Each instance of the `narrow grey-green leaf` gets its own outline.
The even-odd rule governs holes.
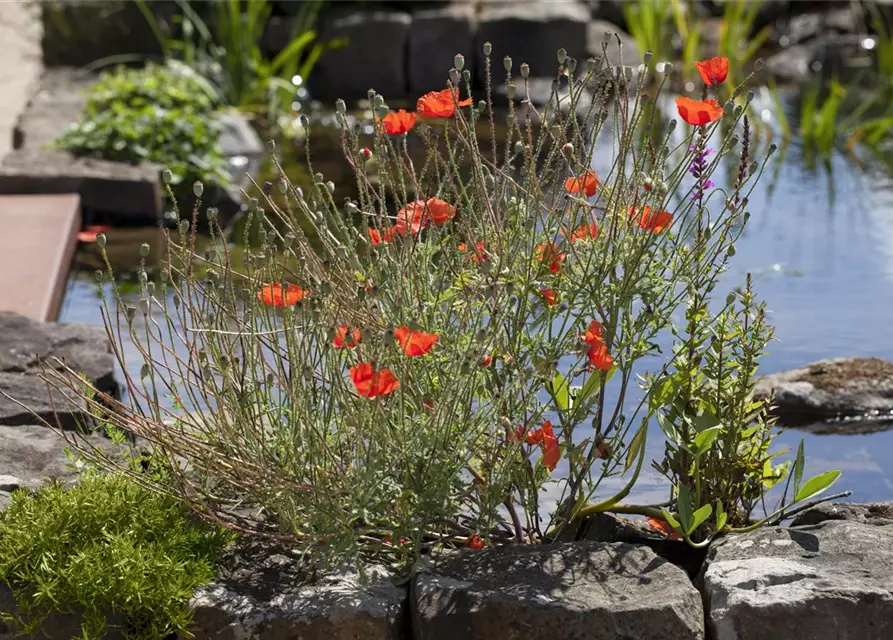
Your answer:
[[[828,488],[840,477],[841,473],[839,470],[832,470],[814,477],[807,481],[795,495],[794,500],[795,503],[808,499],[824,491]]]

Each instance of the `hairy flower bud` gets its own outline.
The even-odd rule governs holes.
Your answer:
[[[147,257],[150,251],[150,247],[147,243],[143,243],[140,247],[140,253],[141,257]]]
[[[372,157],[372,151],[367,147],[363,147],[360,151],[360,155],[362,159],[369,161]]]
[[[492,53],[492,44],[489,42],[485,42],[483,45],[483,52],[486,57],[489,57]]]
[[[524,144],[520,141],[516,141],[514,147],[514,151],[517,155],[518,154],[522,153],[524,149]]]
[[[464,67],[465,63],[465,57],[461,54],[456,54],[454,57],[454,66],[458,71],[462,71]]]
[[[566,157],[570,157],[572,156],[574,152],[574,148],[572,144],[570,143],[565,143],[562,147],[562,152]]]

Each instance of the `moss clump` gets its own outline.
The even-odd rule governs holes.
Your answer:
[[[849,382],[860,381],[880,381],[893,378],[893,364],[877,358],[853,358],[835,362],[825,362],[811,365],[804,377],[804,381],[811,383],[816,388],[826,391],[837,391],[847,386]]]
[[[168,496],[148,491],[122,475],[88,475],[75,488],[67,489],[54,480],[33,494],[23,490],[14,492],[11,505],[0,514],[0,581],[11,587],[21,615],[0,614],[4,618],[25,633],[36,631],[49,615],[71,613],[83,615],[81,638],[101,638],[111,627],[110,618],[124,619],[126,638],[156,639],[187,631],[192,620],[188,602],[195,589],[213,580],[215,563],[232,535],[191,519],[182,504]]]

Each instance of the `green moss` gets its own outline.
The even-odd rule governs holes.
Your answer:
[[[12,590],[22,615],[0,614],[26,633],[36,631],[47,617],[55,613],[83,613],[82,638],[99,638],[112,626],[108,621],[112,615],[125,619],[127,638],[154,639],[188,631],[191,620],[188,602],[195,589],[213,580],[215,562],[231,537],[228,532],[211,528],[190,518],[182,504],[171,497],[148,491],[123,475],[87,475],[79,485],[67,490],[54,480],[33,494],[23,490],[14,493],[11,505],[0,514],[0,583],[5,582]]]

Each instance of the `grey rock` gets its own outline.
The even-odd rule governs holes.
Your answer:
[[[24,486],[23,481],[17,477],[10,475],[2,474],[4,475],[0,475],[0,492],[10,493]]]
[[[314,98],[325,101],[332,101],[338,98],[353,100],[365,98],[369,89],[373,88],[387,100],[401,98],[408,94],[407,64],[406,59],[412,19],[408,13],[387,11],[353,13],[333,19],[321,29],[321,39],[325,41],[335,38],[347,38],[347,46],[329,51],[321,58],[309,80],[308,89]]]
[[[502,60],[506,56],[510,56],[514,62],[513,75],[518,77],[520,65],[526,62],[530,67],[532,76],[549,77],[556,73],[558,64],[556,54],[561,47],[571,56],[582,62],[587,58],[587,25],[590,19],[588,7],[579,2],[561,2],[514,3],[506,5],[485,6],[481,14],[475,49],[478,53],[476,64],[477,77],[482,80],[485,76],[484,58],[481,52],[484,42],[490,42],[493,48],[492,59],[494,83],[501,83],[505,76]]]
[[[890,413],[893,409],[893,364],[876,358],[838,358],[819,361],[805,367],[765,376],[756,382],[755,396],[759,398],[773,394],[776,414],[782,423],[789,426],[796,426],[829,419],[868,414]]]
[[[406,612],[406,589],[394,586],[381,568],[370,568],[367,582],[361,582],[355,573],[348,571],[324,574],[306,585],[306,576],[301,575],[301,563],[287,550],[276,553],[254,554],[235,571],[223,570],[227,575],[220,581],[203,588],[193,597],[191,604],[194,614],[194,631],[196,640],[283,640],[297,638],[308,640],[393,640],[402,638]]]
[[[162,196],[159,167],[149,164],[134,165],[91,158],[78,158],[65,151],[37,149],[21,149],[7,154],[0,165],[0,194],[46,194],[79,193],[83,208],[112,213],[120,218],[155,222],[162,219]]]
[[[67,640],[83,637],[81,629],[83,618],[82,610],[63,613],[59,612],[51,614],[42,624],[38,632],[34,636],[23,635],[17,625],[0,619],[0,640],[17,640],[23,637],[27,637],[33,640]],[[15,596],[6,583],[0,582],[0,613],[5,613],[15,617],[21,616],[21,611],[18,606]],[[126,637],[123,632],[124,621],[121,615],[111,614],[102,640],[122,640]]]
[[[861,31],[864,23],[864,16],[859,8],[854,6],[832,9],[822,12],[810,12],[791,17],[786,26],[778,37],[779,44],[784,47],[809,41],[813,39],[833,33],[857,33]]]
[[[823,503],[799,514],[792,521],[790,526],[800,526],[813,525],[832,520],[842,520],[880,526],[893,525],[893,501],[887,502],[865,504],[855,503]]]
[[[48,389],[48,384],[41,379],[41,362],[52,368],[58,368],[57,358],[76,371],[84,373],[98,390],[116,397],[118,390],[114,375],[114,361],[105,332],[101,327],[36,322],[13,312],[0,312],[0,390],[26,405],[26,409],[0,394],[0,424],[10,425],[35,424],[35,414],[54,424],[56,415],[64,427],[71,427],[85,409],[79,402],[67,399],[60,391]]]
[[[42,149],[49,146],[73,124],[77,122],[87,102],[87,90],[97,82],[98,78],[96,74],[72,68],[57,68],[45,70],[25,109],[18,117],[13,132],[13,149]]]
[[[862,36],[850,34],[828,34],[802,44],[789,46],[782,51],[771,56],[765,60],[765,73],[779,81],[801,84],[815,78],[818,72],[826,79],[846,69],[855,61],[864,57],[865,52],[861,47]]]
[[[684,571],[657,557],[647,548],[619,543],[578,542],[567,544],[507,547],[480,551],[463,550],[440,559],[414,575],[410,595],[414,640],[480,640],[496,638],[507,640],[609,640],[624,638],[642,640],[696,640],[704,637],[702,600]]]
[[[623,9],[624,0],[588,0],[588,4],[590,9],[591,17],[597,20],[604,20],[622,27],[626,27],[626,20],[625,13]]]
[[[587,26],[587,56],[599,58],[606,54],[610,65],[623,65],[636,67],[644,62],[642,55],[634,38],[617,25],[603,20],[591,20]],[[604,46],[606,34],[610,34],[606,50]]]
[[[412,29],[409,38],[409,88],[412,95],[421,95],[429,91],[440,90],[446,87],[449,74],[456,54],[464,54],[466,61],[466,68],[472,69],[474,63],[473,40],[473,14],[472,7],[468,5],[452,5],[444,8],[422,11],[413,15]]]
[[[893,636],[893,529],[843,521],[793,529],[768,528],[726,539],[714,544],[709,553],[703,576],[703,591],[710,637],[720,640],[747,640],[769,638],[808,638],[812,640],[885,640]]]

